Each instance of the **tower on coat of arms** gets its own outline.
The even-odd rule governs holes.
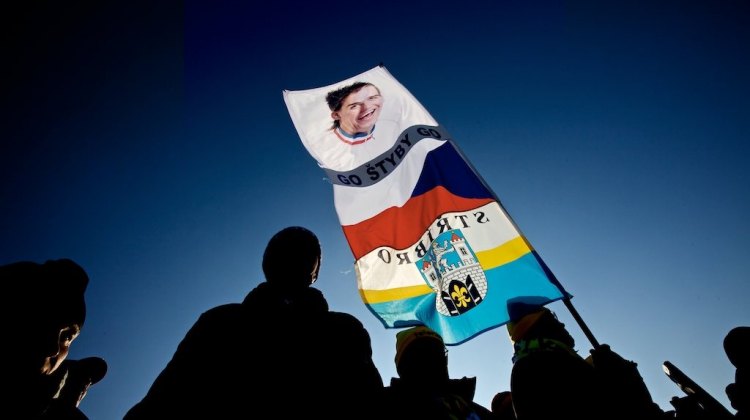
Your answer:
[[[459,228],[441,233],[432,241],[428,250],[424,256],[416,262],[418,268],[425,281],[436,293],[435,305],[439,313],[446,316],[458,316],[472,309],[482,302],[487,293],[487,281],[483,270],[479,263],[475,254]]]

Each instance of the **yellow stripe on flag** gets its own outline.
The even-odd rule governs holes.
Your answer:
[[[374,304],[379,303],[404,299],[425,295],[433,292],[432,288],[425,284],[424,285],[403,287],[383,290],[360,290],[360,295],[366,303]]]
[[[477,258],[484,270],[489,270],[509,263],[529,253],[532,249],[528,243],[523,237],[519,236],[495,248],[484,251],[476,252]],[[374,304],[411,298],[428,294],[433,292],[432,288],[425,283],[424,285],[401,287],[383,290],[360,290],[360,294],[365,303]]]
[[[477,258],[480,264],[485,270],[489,270],[511,262],[523,256],[532,251],[532,249],[527,241],[521,236],[520,236],[495,248],[484,251],[476,252]]]

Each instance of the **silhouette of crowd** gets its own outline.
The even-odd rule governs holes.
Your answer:
[[[514,351],[509,390],[498,391],[488,409],[474,401],[476,377],[450,378],[448,366],[448,350],[440,334],[422,324],[396,332],[395,377],[386,385],[373,361],[371,339],[363,324],[351,314],[330,310],[323,293],[314,287],[322,262],[322,250],[316,234],[303,227],[293,226],[279,230],[268,242],[261,260],[265,281],[251,290],[240,303],[227,303],[205,311],[197,319],[144,396],[124,415],[124,420],[175,418],[227,419],[231,418],[414,419],[530,420],[556,418],[699,419],[750,418],[750,326],[734,327],[723,340],[725,354],[736,369],[734,381],[725,390],[736,413],[732,414],[696,385],[682,387],[688,395],[670,400],[675,410],[664,411],[654,402],[634,362],[619,355],[606,344],[595,345],[586,358],[578,354],[573,337],[552,311],[541,305],[510,302],[507,332]],[[5,327],[15,343],[4,347],[7,383],[13,385],[1,394],[2,419],[89,419],[78,407],[90,388],[105,377],[108,366],[104,359],[95,356],[74,360],[67,358],[72,342],[81,334],[86,316],[85,292],[90,279],[82,267],[68,258],[38,263],[24,260],[0,266],[0,278],[13,305],[2,305],[4,319],[14,321]]]

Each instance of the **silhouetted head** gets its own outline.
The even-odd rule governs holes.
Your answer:
[[[743,418],[750,412],[750,326],[740,326],[732,329],[725,337],[723,341],[723,346],[729,361],[736,367],[735,376],[735,381],[727,386],[725,390],[732,407],[737,410],[737,415],[739,419],[742,412]]]
[[[262,266],[267,282],[280,286],[286,289],[291,289],[307,287],[316,281],[319,271],[321,259],[321,248],[318,239],[314,233],[304,227],[294,226],[282,229],[271,238],[264,252]]]
[[[86,308],[84,295],[89,281],[88,276],[81,266],[69,259],[47,260],[41,267],[41,280],[47,289],[46,297],[51,312],[62,321],[76,324],[82,327],[86,317]]]
[[[398,374],[401,379],[433,385],[443,382],[448,379],[447,351],[441,336],[431,329],[425,326],[417,326],[398,332],[396,338],[396,352],[395,361]]]
[[[12,308],[6,304],[3,308],[4,319],[12,324],[5,329],[14,344],[7,349],[14,355],[13,369],[21,375],[51,375],[67,356],[71,343],[79,334],[85,320],[86,310],[84,295],[89,279],[86,273],[78,264],[68,259],[48,260],[43,264],[25,261],[10,264],[0,267],[0,281],[5,288],[7,299],[13,302]]]
[[[564,324],[558,320],[554,312],[543,306],[520,303],[511,303],[509,306],[509,313],[511,321],[506,324],[510,340],[514,344],[521,340],[525,340],[542,338],[553,339],[561,342],[572,349],[575,344],[574,339],[566,329]]]
[[[515,419],[515,414],[512,403],[512,395],[510,391],[503,391],[496,394],[493,398],[491,402],[491,410],[494,415],[498,419]]]
[[[732,329],[725,337],[723,341],[723,345],[726,354],[731,363],[737,368],[750,368],[750,326],[740,326]]]

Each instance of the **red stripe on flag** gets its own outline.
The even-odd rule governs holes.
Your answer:
[[[369,219],[354,225],[342,226],[345,235],[355,258],[358,259],[375,249],[385,246],[397,249],[404,249],[415,244],[428,228],[441,215],[450,212],[462,212],[477,208],[494,201],[492,198],[465,198],[454,195],[442,186],[437,186],[428,192],[407,201],[403,207],[391,207]],[[463,227],[460,220],[451,220],[447,222],[451,228],[458,228]]]

